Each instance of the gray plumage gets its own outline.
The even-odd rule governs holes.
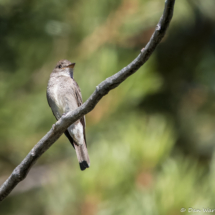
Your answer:
[[[79,107],[82,103],[82,98],[80,89],[78,85],[73,78],[73,69],[76,63],[72,63],[67,60],[62,60],[57,63],[55,68],[52,72],[48,83],[47,92],[47,99],[50,106],[54,115],[57,120],[64,114],[70,111],[72,111]],[[85,117],[83,117],[68,127],[68,128],[65,132],[65,134],[75,149],[80,166],[81,170],[84,170],[90,166],[90,162],[86,145],[85,126],[86,125],[85,121]]]

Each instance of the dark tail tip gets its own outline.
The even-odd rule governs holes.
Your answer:
[[[82,161],[80,164],[79,162],[80,168],[82,171],[86,169],[87,168],[89,168],[89,166],[87,162],[86,161]]]

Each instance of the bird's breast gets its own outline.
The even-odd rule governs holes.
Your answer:
[[[75,96],[74,89],[74,84],[72,79],[65,76],[61,76],[57,78],[52,78],[50,81],[49,90],[48,90],[52,100],[53,106],[52,108],[53,112],[57,112],[60,116],[64,113],[65,113],[69,111],[75,110],[78,106],[77,100]]]
[[[57,106],[60,113],[61,114],[63,114],[64,110],[63,111],[64,107],[63,109],[62,95],[60,95],[60,90],[58,85],[55,85],[53,89],[53,95],[56,105]]]
[[[61,95],[62,93],[61,87],[59,83],[56,83],[52,85],[49,88],[48,92],[51,102],[51,108],[52,110],[55,114],[55,116],[59,116],[60,117],[64,112],[64,107],[62,99],[63,99],[62,96],[64,95]]]

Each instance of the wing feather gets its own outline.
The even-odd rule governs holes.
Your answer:
[[[83,104],[81,92],[80,88],[76,81],[73,79],[74,80],[75,88],[75,95],[77,100],[78,106],[78,107],[82,105]],[[80,117],[80,122],[82,123],[84,132],[84,137],[86,145],[87,145],[86,140],[85,128],[86,124],[85,117],[84,115],[81,119]]]

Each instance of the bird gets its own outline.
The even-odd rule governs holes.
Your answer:
[[[47,100],[50,107],[57,121],[62,117],[62,116],[70,111],[73,111],[83,104],[82,97],[80,89],[78,85],[73,76],[75,64],[67,60],[60,60],[55,67],[50,75],[47,88]],[[85,115],[78,120],[74,123],[68,127],[64,133],[74,148],[76,152],[77,158],[79,162],[80,168],[82,171],[90,167],[90,162],[87,147],[85,130],[86,124]]]

